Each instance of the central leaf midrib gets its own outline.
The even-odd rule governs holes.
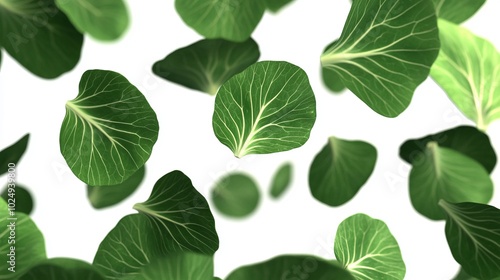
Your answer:
[[[87,10],[91,13],[95,15],[96,17],[100,17],[102,14],[102,12],[88,1],[77,0],[78,4],[82,7]]]
[[[4,0],[0,0],[0,10],[2,7],[6,10],[12,13],[22,16],[26,16],[20,9],[16,8],[16,5],[9,4],[9,1]]]
[[[94,118],[76,105],[74,104],[70,101],[66,102],[66,107],[70,110],[76,115],[80,117],[87,122],[92,126],[95,127],[102,133],[114,144],[116,140],[110,136],[98,122],[94,120]]]
[[[186,225],[176,221],[168,218],[159,214],[155,211],[140,203],[137,204],[133,206],[134,209],[145,214],[154,218],[161,221],[164,220],[169,222],[183,227],[189,230],[189,226],[188,228]]]

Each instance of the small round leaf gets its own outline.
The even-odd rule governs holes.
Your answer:
[[[259,203],[260,197],[260,193],[257,185],[252,178],[244,174],[234,173],[236,174],[229,174],[218,181],[212,191],[212,199],[216,208],[222,213],[228,216],[239,218],[244,217],[255,211]]]

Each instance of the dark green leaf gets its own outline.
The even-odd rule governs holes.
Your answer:
[[[463,269],[464,268],[460,268],[460,270],[458,274],[452,279],[455,280],[480,280],[467,274]]]
[[[344,85],[377,113],[387,117],[396,117],[406,109],[409,105],[415,90],[429,75],[430,68],[438,54],[440,45],[434,6],[432,2],[427,0],[421,1],[393,0],[382,1],[354,0],[340,39],[323,53],[321,60],[322,66],[333,70],[340,76]]]
[[[31,195],[29,191],[24,187],[16,183],[15,188],[11,187],[11,188],[6,187],[4,191],[1,193],[0,197],[7,201],[11,198],[15,200],[15,211],[23,213],[27,215],[30,215],[33,209],[33,200]]]
[[[469,275],[465,272],[463,268],[460,268],[460,269],[459,273],[451,280],[480,280],[480,279],[473,277]],[[492,279],[490,280],[500,280],[500,276]]]
[[[188,253],[180,253],[167,256],[167,257],[155,259],[149,264],[142,268],[138,275],[132,275],[123,279],[128,280],[207,280],[213,280],[214,271],[213,256],[192,253],[186,252]]]
[[[34,222],[26,214],[19,212],[11,211],[9,205],[12,201],[5,201],[0,197],[0,224],[1,228],[0,233],[0,279],[11,279],[12,275],[19,276],[25,272],[33,265],[45,259],[46,259],[45,242],[42,234]],[[14,233],[15,239],[9,238]]]
[[[416,159],[421,158],[421,153],[425,152],[428,143],[432,141],[436,142],[441,147],[446,147],[461,153],[479,162],[490,174],[496,165],[497,158],[488,136],[474,127],[468,126],[460,126],[455,128],[431,135],[426,136],[418,139],[412,139],[405,142],[400,148],[400,157],[407,162],[411,164]]]
[[[0,45],[15,59],[22,65],[34,74],[44,78],[55,78],[73,69],[79,60],[84,37],[73,26],[64,13],[57,8],[53,0],[26,0],[22,1],[12,0],[2,0],[0,3]]]
[[[24,154],[26,150],[29,140],[30,134],[26,134],[19,140],[15,143],[1,151],[0,152],[0,175],[7,173],[9,168],[9,163],[13,163],[13,164],[17,165]]]
[[[177,11],[185,23],[205,38],[213,39],[214,38],[220,38],[232,41],[242,42],[248,39],[260,21],[266,8],[264,0],[216,0],[212,1],[200,0],[175,0],[175,6]]]
[[[415,160],[409,176],[409,187],[410,197],[413,205],[418,212],[427,217],[434,220],[440,220],[446,218],[438,203],[442,199],[452,202],[468,202],[488,203],[492,197],[493,193],[493,184],[487,171],[476,161],[454,150],[443,147],[439,147],[436,142],[428,142],[427,147],[425,152],[420,154],[420,158]]]
[[[266,61],[254,64],[242,72],[229,79],[220,89],[216,97],[213,119],[213,129],[219,141],[231,149],[236,157],[240,158],[248,154],[263,154],[287,151],[302,146],[308,139],[316,118],[316,101],[306,73],[300,68],[287,62]]]
[[[57,6],[64,12],[79,31],[83,33],[87,33],[91,36],[99,40],[109,41],[117,39],[125,32],[129,24],[129,17],[126,5],[122,0],[80,0],[76,1],[72,0],[56,0]]]
[[[455,23],[461,23],[469,18],[475,14],[482,6],[487,0],[433,0],[436,9],[436,13],[438,17],[449,21]]]
[[[476,123],[479,129],[485,130],[489,124],[500,117],[500,71],[497,69],[500,64],[500,54],[492,43],[475,35],[466,29],[455,24],[443,20],[439,20],[440,39],[442,44],[440,53],[436,61],[431,70],[431,77],[445,91],[448,96],[463,114]]]
[[[314,159],[309,170],[309,185],[312,195],[318,200],[330,206],[339,206],[351,200],[366,182],[372,173],[375,167],[377,156],[377,152],[376,148],[367,142],[357,141],[351,141],[330,137],[327,143]]]
[[[160,230],[156,232],[156,237],[168,251],[190,251],[213,255],[220,245],[215,227],[215,222],[207,202],[203,196],[194,188],[190,179],[180,171],[173,171],[160,178],[156,183],[148,200],[142,203],[137,203],[133,208],[148,217],[153,225]]]
[[[53,259],[49,259],[38,263],[19,279],[22,280],[101,280],[105,279],[97,270],[94,266],[80,260],[63,258],[55,258]]]
[[[143,166],[149,158],[158,136],[159,127],[155,113],[142,93],[124,77],[117,72],[98,70],[89,70],[83,74],[80,84],[79,93],[76,99],[66,102],[66,114],[61,128],[60,139],[61,152],[72,171],[79,179],[91,186],[114,185],[122,183]]]
[[[216,94],[220,86],[230,78],[248,67],[257,61],[260,55],[259,47],[254,40],[250,39],[241,43],[232,42],[221,39],[205,39],[188,46],[175,51],[162,60],[155,63],[153,67],[153,72],[157,75],[169,81],[183,85],[187,87],[214,95]]]
[[[112,206],[122,201],[132,194],[139,186],[142,182],[144,178],[145,174],[145,166],[143,166],[123,183],[115,185],[94,187],[87,185],[87,195],[90,202],[94,208],[99,209],[107,207]]]
[[[271,185],[270,192],[271,197],[275,198],[279,198],[287,189],[290,185],[292,180],[292,175],[293,171],[291,163],[286,163],[281,166],[280,166],[278,170],[275,174],[272,181]]]
[[[265,0],[265,3],[267,7],[267,9],[271,11],[276,13],[277,12],[286,6],[290,4],[293,0]]]
[[[215,206],[220,212],[228,216],[239,218],[247,216],[256,210],[260,199],[260,193],[257,185],[254,180],[245,174],[234,173],[225,176],[217,182],[212,192],[212,199]]]
[[[401,280],[405,278],[406,268],[397,241],[391,233],[387,226],[383,221],[375,219],[363,214],[356,214],[346,219],[339,225],[335,239],[334,246],[334,251],[338,261],[352,273],[356,279],[361,280],[381,279],[388,280],[392,279],[397,280]]]
[[[463,268],[467,274],[482,279],[490,279],[500,277],[500,210],[492,206],[468,202],[455,204],[444,200],[440,200],[439,204],[446,214],[446,226],[445,230],[448,243],[451,251],[455,259]]]
[[[335,71],[329,68],[322,67],[321,72],[322,70],[322,79],[324,84],[328,89],[334,93],[339,93],[343,92],[346,88],[342,81],[342,79],[340,75]]]
[[[355,278],[347,271],[341,267],[333,264],[327,261],[314,256],[300,255],[284,255],[259,263],[241,267],[230,273],[228,277],[224,280],[269,280],[302,279],[321,280],[354,280]]]

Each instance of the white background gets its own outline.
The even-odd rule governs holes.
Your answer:
[[[398,241],[407,267],[407,279],[451,279],[459,268],[448,249],[444,233],[444,222],[433,222],[418,214],[410,203],[407,184],[409,168],[398,156],[399,147],[405,140],[437,132],[463,124],[471,124],[453,105],[442,90],[429,79],[419,87],[409,108],[397,118],[389,119],[376,114],[349,91],[337,96],[329,93],[321,82],[319,74],[319,57],[324,47],[339,36],[350,7],[350,0],[298,0],[278,14],[266,14],[252,37],[260,44],[261,60],[285,60],[300,66],[307,72],[316,95],[318,117],[310,139],[302,148],[278,154],[253,156],[238,159],[214,137],[211,124],[214,98],[159,79],[151,74],[151,65],[173,51],[202,39],[199,35],[185,25],[175,11],[173,1],[152,0],[148,1],[128,1],[132,19],[130,29],[120,41],[113,43],[100,43],[86,37],[80,63],[74,70],[51,82],[33,76],[4,53],[0,76],[0,147],[7,147],[28,132],[32,133],[29,148],[18,168],[18,179],[33,192],[36,202],[33,218],[45,236],[48,257],[73,257],[91,262],[100,242],[122,216],[135,212],[132,208],[133,204],[147,199],[157,179],[176,168],[189,176],[199,191],[207,197],[215,180],[227,172],[237,170],[252,174],[260,184],[263,197],[257,212],[246,220],[225,219],[212,207],[220,240],[220,247],[215,258],[216,276],[224,277],[232,270],[244,264],[259,262],[280,254],[307,253],[333,259],[333,241],[338,224],[347,217],[360,212],[385,221]],[[86,69],[106,69],[120,72],[141,89],[158,115],[161,128],[159,138],[147,166],[147,179],[134,195],[115,207],[99,211],[94,210],[87,201],[85,185],[71,173],[59,151],[59,129],[65,114],[65,102],[77,96],[79,78]],[[341,207],[331,208],[316,201],[310,194],[307,182],[308,169],[313,157],[323,146],[329,136],[368,141],[377,147],[379,156],[374,173],[354,199]],[[499,25],[500,1],[489,0],[465,26],[500,47]],[[274,201],[269,198],[268,191],[272,174],[283,161],[293,161],[295,170],[293,186],[280,200]],[[500,121],[487,130],[493,144],[500,152]],[[500,168],[496,167],[492,175],[495,182],[500,182]],[[500,207],[500,196],[497,191],[491,204]]]

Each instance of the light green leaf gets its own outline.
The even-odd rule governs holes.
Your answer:
[[[183,85],[187,87],[214,95],[216,94],[220,86],[230,78],[257,61],[260,55],[259,47],[254,40],[250,39],[240,43],[231,42],[221,39],[205,39],[188,46],[175,51],[162,60],[157,62],[153,66],[153,72],[157,75],[167,80]]]
[[[488,203],[492,197],[493,193],[493,184],[489,175],[485,168],[476,161],[456,151],[443,147],[439,147],[437,143],[432,141],[427,144],[426,152],[422,153],[420,158],[414,161],[409,177],[409,189],[411,201],[414,207],[418,212],[427,217],[434,220],[441,220],[445,218],[444,213],[437,203],[442,199],[452,202],[469,202]]]
[[[94,266],[80,260],[63,258],[56,258],[52,259],[48,259],[38,263],[18,280],[32,280],[36,279],[45,280],[101,280],[105,279],[97,270]]]
[[[111,230],[100,244],[93,261],[93,265],[108,279],[121,279],[127,276],[136,276],[142,267],[150,263],[155,259],[168,255],[168,249],[164,247],[164,242],[172,242],[173,240],[168,237],[162,237],[166,240],[157,240],[154,232],[161,229],[155,228],[147,217],[141,214],[132,214],[122,218],[115,227]]]
[[[339,262],[359,280],[383,279],[387,280],[391,279],[398,280],[404,279],[406,268],[397,242],[384,222],[380,220],[375,219],[363,214],[357,214],[348,218],[341,223],[338,228],[334,243],[334,252]]]
[[[466,29],[443,20],[439,20],[440,37],[442,46],[439,56],[431,70],[431,76],[460,110],[464,115],[476,123],[479,129],[485,130],[490,123],[500,117],[500,55],[493,44],[486,40],[475,35]]]
[[[9,168],[9,164],[17,165],[20,160],[26,151],[29,140],[30,134],[26,134],[19,140],[15,143],[1,151],[0,152],[0,175],[7,173]]]
[[[44,237],[34,222],[25,214],[20,212],[12,211],[8,205],[11,201],[6,202],[0,197],[0,250],[1,254],[0,261],[0,279],[11,279],[15,276],[20,276],[28,270],[33,265],[47,258],[46,255]],[[15,238],[10,238],[13,232]]]
[[[180,171],[173,171],[160,178],[156,183],[150,196],[146,202],[135,204],[134,209],[147,216],[153,225],[159,229],[156,233],[156,238],[165,244],[162,245],[169,251],[189,251],[206,254],[213,255],[220,245],[215,227],[215,222],[207,202],[203,196],[194,188],[190,179]]]
[[[429,142],[434,141],[441,147],[446,147],[461,153],[480,163],[490,174],[495,167],[497,160],[497,158],[488,136],[474,127],[468,126],[460,126],[435,134],[426,136],[422,138],[407,140],[400,148],[400,157],[410,164],[415,160],[421,159],[421,153],[424,153]]]
[[[213,280],[214,270],[213,256],[197,254],[187,252],[189,253],[181,253],[170,255],[166,257],[153,260],[152,263],[147,265],[142,268],[138,275],[131,275],[122,279],[127,280],[159,280],[163,279],[168,280]]]
[[[212,199],[216,209],[225,215],[232,217],[241,218],[247,216],[255,211],[259,203],[260,197],[260,193],[257,185],[254,180],[245,174],[233,173],[234,174],[229,174],[219,180],[216,184],[212,191]]]
[[[267,9],[275,13],[277,12],[286,6],[290,4],[293,0],[265,0],[265,3],[267,7]]]
[[[375,167],[377,156],[377,152],[376,148],[367,142],[359,141],[351,141],[330,137],[327,144],[323,148],[315,157],[311,165],[309,172],[309,185],[312,195],[318,200],[330,206],[339,206],[351,200],[365,183],[371,175]]]
[[[78,97],[66,103],[66,114],[61,128],[60,139],[61,152],[72,171],[79,179],[91,186],[113,185],[122,183],[143,166],[148,159],[158,136],[159,127],[155,113],[141,92],[124,77],[118,73],[101,70],[89,70],[83,74],[80,84]]]
[[[16,183],[6,187],[0,195],[5,201],[9,201],[9,199],[13,199],[15,202],[15,211],[23,213],[27,215],[30,215],[33,209],[33,201],[32,197],[30,193],[26,188],[22,186]],[[15,186],[16,187],[12,187],[12,185]]]
[[[214,38],[220,38],[237,42],[242,42],[248,39],[260,21],[266,8],[264,0],[215,0],[211,1],[201,0],[175,0],[175,6],[177,11],[185,23],[205,38],[213,39]]]
[[[64,13],[58,10],[53,0],[0,0],[0,45],[15,59],[23,66],[34,74],[43,78],[55,78],[73,69],[79,60],[84,37],[72,25]]]
[[[275,199],[280,197],[287,189],[290,186],[292,179],[293,168],[291,163],[286,163],[282,165],[281,165],[278,170],[275,174],[272,180],[270,191],[270,193],[271,197],[275,198]]]
[[[455,259],[463,268],[467,274],[482,279],[500,278],[500,210],[492,206],[468,202],[455,204],[444,200],[440,200],[439,204],[446,214],[446,226],[445,230],[448,243],[451,251]]]
[[[224,280],[262,280],[295,279],[334,280],[354,280],[355,278],[346,270],[339,266],[317,257],[304,255],[282,255],[260,263],[244,266],[237,269],[230,273],[228,277]]]
[[[427,77],[431,67],[438,54],[440,45],[434,6],[430,0],[420,0],[416,1],[398,0],[377,1],[365,0],[354,0],[340,39],[324,52],[321,57],[322,66],[334,70],[342,78],[341,82],[371,108],[376,112],[387,117],[396,117],[406,109],[409,105],[415,90]]]
[[[87,195],[90,202],[94,208],[99,209],[105,208],[119,203],[125,199],[129,196],[139,187],[143,180],[145,175],[145,166],[142,167],[125,181],[120,184],[107,186],[92,187],[87,185]]]
[[[98,40],[109,41],[117,39],[122,36],[129,24],[129,17],[126,5],[122,0],[56,0],[57,6],[68,16],[71,21],[80,32],[88,34]]]
[[[240,158],[248,154],[263,154],[287,151],[302,146],[308,139],[316,118],[316,101],[306,73],[300,68],[287,62],[278,62],[266,61],[254,64],[239,74],[232,77],[220,88],[215,101],[215,108],[213,118],[213,130],[219,141],[231,149],[236,157]]]
[[[457,24],[461,23],[469,18],[475,14],[482,6],[487,0],[433,0],[436,9],[436,13],[438,17],[449,21]]]

